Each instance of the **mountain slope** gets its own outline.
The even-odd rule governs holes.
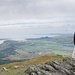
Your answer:
[[[8,69],[9,70],[0,72],[0,75],[19,75],[23,74],[27,66],[28,67],[30,65],[44,64],[44,63],[53,61],[54,60],[62,60],[62,57],[60,56],[55,56],[49,55],[45,55],[34,59],[28,60],[24,62],[17,62],[3,65],[0,65],[0,69],[2,69],[4,67]],[[17,69],[14,69],[15,64],[16,65],[21,67]]]

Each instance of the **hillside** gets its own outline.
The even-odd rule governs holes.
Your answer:
[[[43,56],[29,60],[24,62],[18,62],[9,64],[1,65],[0,64],[0,69],[4,67],[5,67],[9,70],[8,71],[4,71],[0,72],[0,75],[19,75],[23,74],[27,66],[28,67],[30,65],[34,65],[43,64],[47,62],[50,62],[54,60],[62,60],[62,57],[60,56],[54,56],[50,55],[46,55],[44,56]],[[17,69],[14,69],[15,64],[16,65],[21,67]]]

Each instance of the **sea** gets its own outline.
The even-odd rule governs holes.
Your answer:
[[[53,37],[61,35],[59,34],[56,35],[56,34],[51,35],[53,34],[33,34],[35,35],[31,34],[33,35],[26,35],[19,37],[13,37],[15,36],[6,38],[2,37],[4,38],[0,38],[0,44],[1,44],[6,40],[14,40],[21,41],[31,38],[35,38],[48,37]]]

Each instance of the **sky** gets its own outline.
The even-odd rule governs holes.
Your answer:
[[[28,35],[36,34],[34,35],[39,34],[43,34],[58,33],[73,33],[75,30],[75,9],[74,11],[75,7],[75,0],[0,0],[0,38],[24,38],[28,36],[31,37]]]

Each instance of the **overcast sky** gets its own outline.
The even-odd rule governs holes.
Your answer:
[[[49,18],[50,19],[56,17],[61,17],[59,18],[64,17],[66,18],[71,17],[71,18],[75,16],[75,9],[74,11],[75,7],[75,0],[0,0],[0,19],[1,21],[12,20],[18,20],[33,19],[38,19],[36,18],[40,19],[38,18],[43,19],[48,19]]]
[[[64,33],[73,33],[75,29],[75,0],[0,0],[0,35],[3,37],[14,37],[18,36],[18,37],[29,34],[40,34],[44,33],[43,34],[59,32]]]

